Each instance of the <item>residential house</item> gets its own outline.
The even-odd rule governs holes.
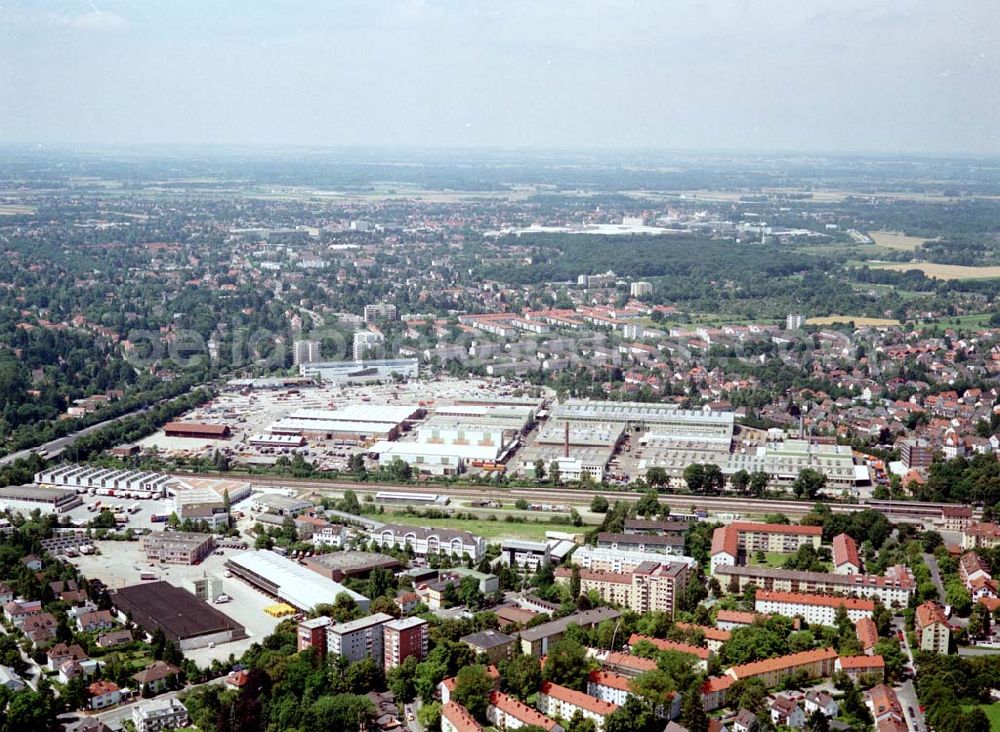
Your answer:
[[[80,660],[88,658],[87,654],[81,646],[77,644],[70,645],[60,642],[54,645],[46,651],[47,661],[47,665],[50,671],[57,671],[64,662],[71,660]]]
[[[780,696],[772,701],[770,707],[770,713],[773,724],[796,729],[801,729],[805,726],[806,716],[801,706],[795,701],[786,697]]]
[[[101,630],[107,630],[115,627],[115,622],[112,614],[110,610],[97,610],[82,614],[77,619],[77,629],[82,632],[91,632]]]
[[[103,649],[111,648],[131,642],[133,638],[131,630],[124,629],[120,630],[115,630],[99,635],[97,642],[97,646]]]
[[[141,688],[146,687],[154,694],[158,693],[166,689],[171,678],[177,678],[181,673],[181,669],[174,665],[162,660],[157,660],[150,667],[131,676]]]
[[[819,711],[828,718],[836,717],[839,711],[839,707],[837,702],[829,693],[822,691],[811,690],[806,692],[804,702],[806,715],[811,716],[814,712]]]
[[[89,704],[91,709],[100,709],[115,705],[119,703],[121,699],[121,693],[119,687],[113,682],[105,680],[101,680],[91,683],[88,687],[88,692],[90,700]]]
[[[15,692],[25,688],[25,682],[10,666],[0,665],[0,687],[5,688],[12,692]]]

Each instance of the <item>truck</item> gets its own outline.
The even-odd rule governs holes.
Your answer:
[[[133,514],[139,512],[140,508],[139,503],[132,503],[127,509],[128,514]]]
[[[140,572],[140,581],[154,581],[158,579],[157,574],[153,572]]]
[[[155,523],[166,522],[169,518],[169,514],[153,514],[150,518],[151,523]]]

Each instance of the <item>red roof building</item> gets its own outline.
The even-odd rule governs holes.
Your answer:
[[[852,537],[844,532],[835,536],[832,541],[832,552],[834,571],[839,574],[861,574],[861,565],[856,542]]]

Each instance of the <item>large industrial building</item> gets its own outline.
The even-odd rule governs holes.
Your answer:
[[[386,569],[395,571],[401,568],[401,562],[396,558],[382,554],[359,551],[346,551],[344,552],[334,552],[307,557],[302,560],[309,569],[335,582],[340,582],[349,577],[367,577],[374,569]]]
[[[10,486],[0,487],[0,512],[5,508],[27,512],[37,509],[47,513],[63,513],[82,504],[82,500],[75,491],[53,488],[25,485],[27,486]]]
[[[185,532],[162,531],[146,534],[141,537],[141,546],[148,560],[152,562],[156,561],[175,564],[190,565],[196,564],[202,560],[211,553],[214,547],[214,538],[212,534]]]
[[[366,404],[351,404],[339,409],[304,409],[293,412],[270,426],[269,431],[272,435],[291,435],[335,441],[351,444],[368,444],[377,440],[394,440],[404,431],[406,422],[420,418],[423,414],[422,408],[409,406],[374,406]]]
[[[113,591],[111,598],[114,606],[123,617],[128,616],[151,636],[158,628],[182,650],[189,650],[206,646],[212,643],[221,643],[246,638],[245,628],[214,607],[185,590],[163,581],[157,581],[124,587]]]
[[[684,440],[729,443],[732,439],[735,423],[733,412],[681,409],[675,404],[576,400],[569,400],[554,407],[553,418],[579,423],[584,422],[615,423],[661,435],[667,435]]]
[[[395,378],[414,379],[419,376],[418,359],[379,359],[375,360],[303,363],[299,365],[300,376],[313,378],[324,382],[361,384],[388,381]]]
[[[264,550],[247,552],[230,557],[226,562],[226,569],[266,593],[302,611],[307,611],[321,604],[334,604],[338,595],[345,593],[364,611],[368,610],[370,603],[368,598],[343,586],[339,583],[271,551]]]
[[[175,476],[155,472],[105,468],[82,465],[68,464],[40,471],[33,477],[38,486],[71,488],[77,493],[109,491],[101,495],[119,496],[129,498],[156,498],[164,496],[174,497],[176,506],[187,503],[222,503],[227,495],[230,503],[239,502],[250,495],[252,488],[250,483],[242,481]]]
[[[535,414],[534,407],[517,404],[509,405],[481,405],[437,406],[433,415],[416,429],[413,439],[389,443],[390,437],[371,446],[368,451],[378,456],[380,463],[389,463],[397,459],[407,463],[418,473],[432,475],[458,475],[471,467],[493,469],[505,461],[520,443],[520,436],[530,428]]]

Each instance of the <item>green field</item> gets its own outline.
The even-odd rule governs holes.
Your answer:
[[[756,553],[749,554],[747,559],[750,566],[760,566],[774,568],[778,568],[782,567],[784,563],[791,555],[778,552],[766,552],[764,561],[758,561]]]
[[[1000,732],[1000,702],[996,702],[988,705],[979,705],[981,709],[983,709],[990,721],[990,728],[992,732]],[[974,707],[966,706],[962,710],[967,711]]]
[[[385,520],[417,526],[438,527],[469,531],[488,540],[507,538],[519,538],[533,540],[544,540],[546,531],[579,532],[586,530],[581,527],[573,527],[568,524],[552,524],[547,521],[537,523],[533,522],[524,523],[506,522],[502,520],[493,521],[483,520],[461,520],[450,518],[430,519],[417,516],[403,514],[393,515],[391,519],[380,517]]]
[[[778,552],[766,552],[765,557],[763,562],[757,560],[756,553],[748,554],[748,564],[751,566],[760,566],[772,568],[781,568],[786,560],[795,555]],[[832,563],[826,562],[825,564],[829,570],[832,570]]]

